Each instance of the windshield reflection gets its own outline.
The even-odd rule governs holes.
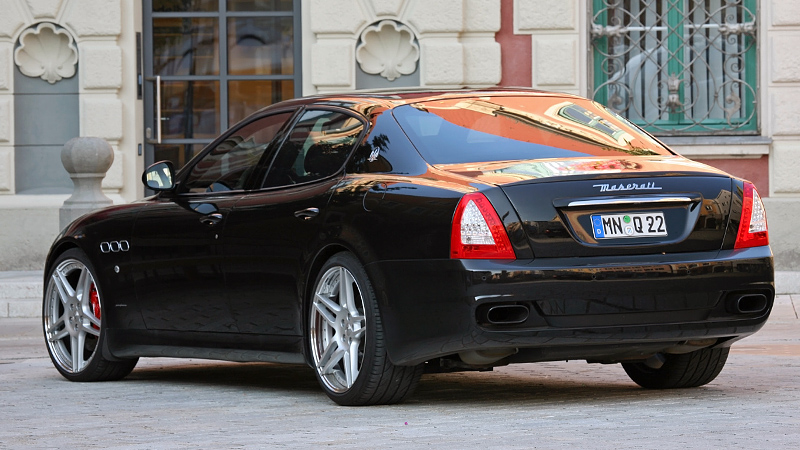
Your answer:
[[[673,155],[670,151],[629,122],[598,103],[573,97],[528,97],[496,96],[490,97],[426,101],[396,108],[393,113],[401,126],[426,159],[433,164],[451,164],[499,160],[523,160],[552,158],[595,157],[614,158],[623,155],[642,156]]]

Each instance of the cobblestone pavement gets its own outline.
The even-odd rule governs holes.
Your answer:
[[[578,361],[514,365],[486,373],[462,373],[424,376],[416,393],[402,405],[358,408],[337,407],[321,392],[309,367],[154,358],[141,360],[135,371],[122,382],[70,383],[59,376],[47,357],[37,319],[0,319],[0,448],[170,448],[469,448],[492,449],[520,448],[797,448],[800,437],[800,325],[795,308],[800,296],[780,296],[770,321],[759,333],[734,345],[726,367],[714,382],[698,389],[654,391],[637,388],[618,365],[591,365]]]

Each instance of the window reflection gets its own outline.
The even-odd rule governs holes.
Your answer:
[[[153,23],[153,56],[154,74],[163,76],[180,75],[215,75],[219,73],[218,38],[217,18],[154,18]]]
[[[672,155],[669,151],[627,121],[615,115],[609,115],[606,108],[594,102],[551,95],[532,97],[490,97],[423,102],[396,108],[393,114],[425,159],[432,164],[454,164],[487,161],[489,156],[494,160],[518,160],[591,156],[615,157],[621,155]]]
[[[282,126],[292,113],[282,113],[263,118],[244,126],[230,135],[199,160],[192,169],[184,183],[183,190],[194,193],[203,192],[215,192],[244,189],[247,181],[255,169],[260,159]]]
[[[149,189],[169,189],[173,186],[172,173],[171,169],[168,163],[161,162],[149,168],[146,173],[146,184]]]
[[[228,83],[229,90],[228,95],[229,103],[228,107],[229,119],[229,126],[234,124],[256,111],[271,104],[294,97],[294,84],[293,80],[277,80],[273,81],[265,80],[250,80],[248,81],[232,81]]]
[[[181,167],[204,148],[206,144],[161,144],[154,146],[154,160],[158,161],[165,160],[172,161],[178,169]]]
[[[214,138],[220,133],[219,120],[219,81],[168,81],[163,83],[162,92],[162,136],[167,139],[186,138]]]
[[[337,112],[314,110],[305,112],[289,134],[289,138],[283,143],[270,169],[263,187],[284,186],[312,181],[332,175],[340,169],[364,128],[361,121],[351,116]]]
[[[228,55],[229,73],[237,75],[291,75],[293,71],[293,17],[244,17],[228,19]]]

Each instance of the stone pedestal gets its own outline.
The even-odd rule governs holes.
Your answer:
[[[59,223],[61,230],[75,219],[89,212],[112,204],[112,200],[102,194],[101,183],[115,156],[111,147],[104,139],[93,137],[78,137],[70,140],[64,146],[61,153],[62,163],[72,179],[74,186],[73,194],[65,201],[59,212]]]

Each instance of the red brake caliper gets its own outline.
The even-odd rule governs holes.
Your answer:
[[[101,319],[101,311],[98,293],[95,285],[92,283],[90,290],[90,304],[92,308],[92,311],[96,318]],[[100,329],[96,325],[92,325],[96,329]]]

